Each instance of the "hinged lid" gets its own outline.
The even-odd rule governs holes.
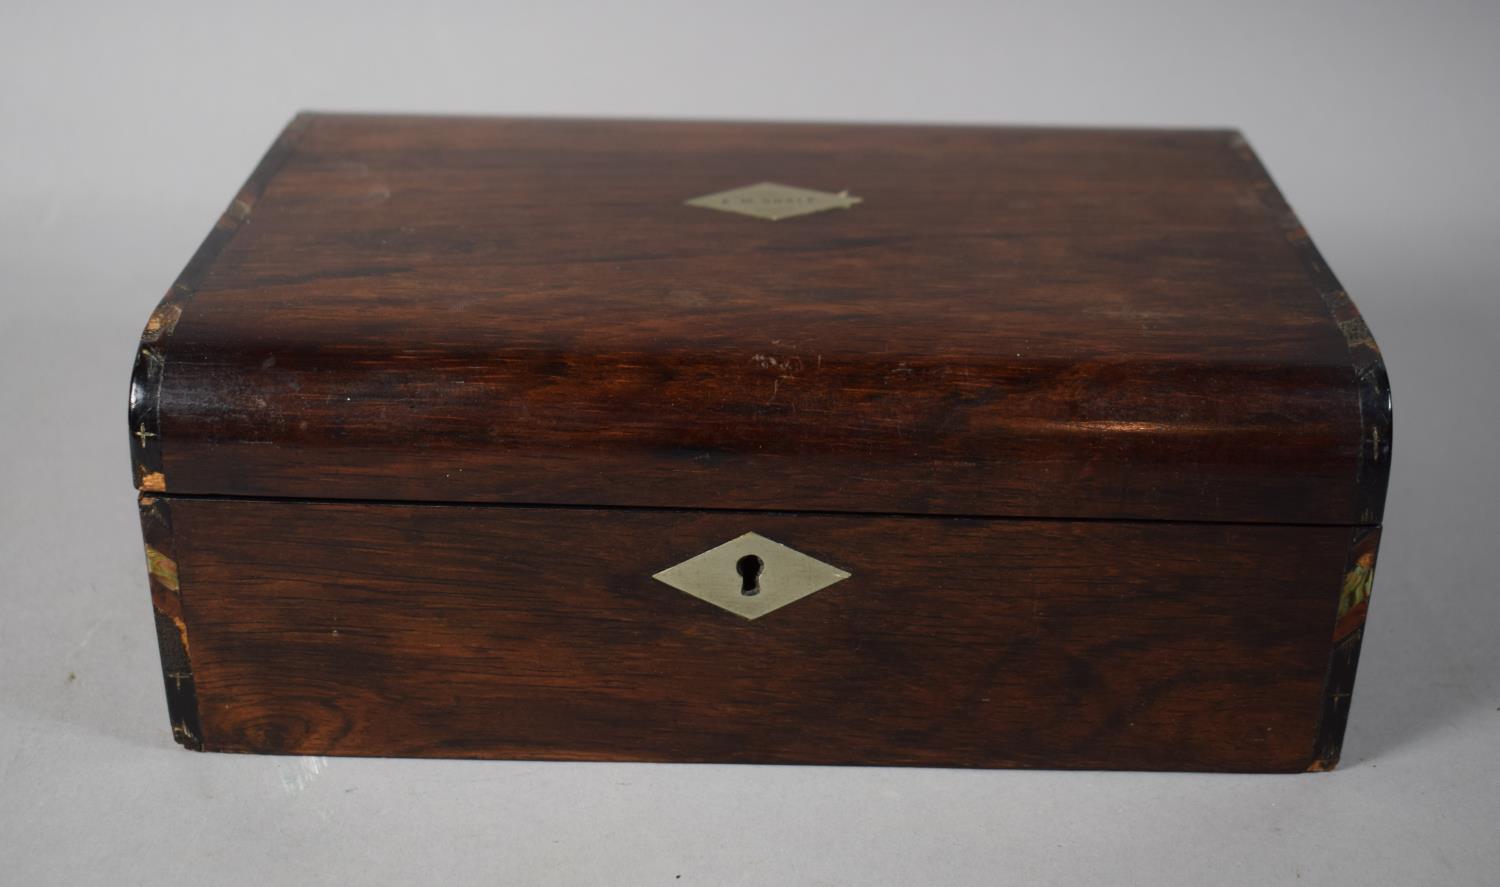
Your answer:
[[[149,321],[133,380],[131,427],[138,486],[164,493],[378,500],[1314,523],[1378,523],[1389,456],[1389,405],[1379,356],[1368,331],[1243,140],[1231,132],[670,123],[301,115],[288,127]]]

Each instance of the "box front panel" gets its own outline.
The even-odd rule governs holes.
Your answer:
[[[1315,764],[1350,528],[964,519],[738,512],[326,503],[167,497],[151,501],[169,526],[184,648],[188,654],[202,748],[278,753],[557,759],[1291,771]],[[749,620],[652,576],[751,532],[849,576]],[[736,563],[709,560],[707,579]],[[769,586],[780,560],[758,566]]]

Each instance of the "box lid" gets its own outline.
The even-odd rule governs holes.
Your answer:
[[[130,419],[137,484],[144,491],[194,495],[961,515],[1351,524],[1379,522],[1389,461],[1389,402],[1384,371],[1368,330],[1242,138],[1232,132],[443,118],[303,114],[287,127],[150,319],[135,366]]]

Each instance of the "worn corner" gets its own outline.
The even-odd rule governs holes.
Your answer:
[[[170,725],[173,738],[180,746],[192,751],[204,751],[203,739],[192,732],[191,727],[186,723],[175,722]]]
[[[1331,772],[1338,768],[1341,756],[1341,749],[1335,749],[1317,757],[1307,766],[1306,771],[1312,773]]]
[[[253,196],[244,192],[233,200],[223,214],[220,224],[231,228],[239,226],[249,219],[253,210],[254,204]]]
[[[163,299],[149,317],[141,336],[142,344],[154,344],[171,334],[182,315],[182,306],[171,300],[170,293],[168,298]]]

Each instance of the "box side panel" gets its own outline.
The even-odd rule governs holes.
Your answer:
[[[1382,353],[1368,325],[1268,172],[1246,140],[1237,136],[1230,141],[1248,168],[1255,192],[1268,211],[1269,220],[1278,227],[1296,254],[1345,343],[1357,394],[1360,436],[1354,492],[1355,513],[1350,523],[1376,527],[1382,522],[1391,466],[1393,417],[1390,384]]]
[[[1381,528],[1357,528],[1351,541],[1343,580],[1340,586],[1324,702],[1324,709],[1320,724],[1317,755],[1309,769],[1325,770],[1334,768],[1339,760],[1351,704],[1355,675],[1361,649],[1365,622],[1373,586]]]
[[[132,469],[137,489],[147,494],[167,491],[164,459],[161,399],[169,343],[185,310],[224,249],[244,225],[269,184],[313,119],[312,115],[302,114],[290,121],[235,196],[151,314],[143,330],[132,368],[128,409]]]
[[[172,503],[177,553],[186,582],[181,594],[205,749],[244,752],[549,759],[1272,771],[1306,770],[1318,755],[1334,612],[1349,546],[1348,528],[858,517],[809,514],[398,505],[182,499]],[[659,571],[752,530],[853,575],[753,622],[652,579]]]
[[[153,609],[164,680],[168,713],[174,738],[187,748],[202,749],[195,682],[189,652],[189,635],[183,613],[181,594],[181,576],[176,557],[176,543],[169,500],[144,494],[138,500]]]

